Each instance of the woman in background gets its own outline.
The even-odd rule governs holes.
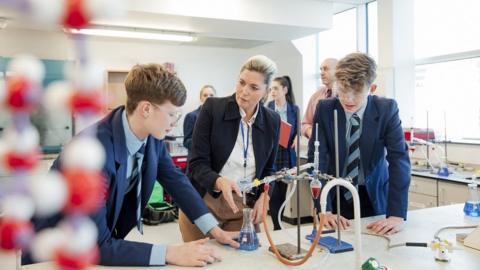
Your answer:
[[[210,85],[205,85],[201,88],[200,93],[200,105],[197,109],[193,111],[188,113],[185,117],[183,126],[184,136],[183,145],[187,148],[189,153],[190,153],[191,149],[192,139],[193,132],[196,120],[200,111],[201,107],[207,98],[216,96],[216,91],[214,87]]]
[[[276,111],[280,116],[282,121],[286,122],[292,126],[289,136],[287,148],[279,145],[275,163],[276,170],[280,170],[284,168],[290,169],[296,165],[296,151],[297,115],[299,109],[295,102],[291,81],[289,76],[284,76],[275,78],[272,83],[271,92],[272,101],[267,104],[269,108]],[[278,219],[279,211],[281,204],[285,201],[288,184],[281,182],[277,182],[273,190],[269,205],[270,213],[275,230],[281,229]]]

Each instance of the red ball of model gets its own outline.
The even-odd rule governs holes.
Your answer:
[[[95,114],[99,113],[104,109],[105,105],[105,100],[103,95],[101,91],[77,91],[71,96],[70,103],[70,107],[73,112],[78,113],[90,113]]]
[[[38,148],[34,148],[33,150],[26,152],[20,152],[10,151],[5,154],[4,159],[5,167],[12,171],[25,170],[31,170],[35,168],[41,158],[41,154]]]
[[[90,19],[88,15],[85,11],[85,5],[84,0],[67,0],[66,3],[66,9],[65,16],[63,22],[64,26],[71,28],[79,29],[82,28],[86,27],[89,23]]]
[[[80,254],[72,253],[65,249],[59,249],[55,256],[55,260],[57,265],[61,269],[77,270],[86,269],[90,265],[98,263],[99,254],[98,247],[94,246],[93,248],[87,251]]]
[[[91,213],[98,209],[104,200],[106,189],[105,180],[102,174],[96,171],[89,171],[77,169],[69,169],[62,172],[66,181],[68,193],[65,207],[65,211],[68,213],[78,212],[86,214]]]
[[[8,107],[15,111],[24,111],[28,112],[34,109],[40,102],[40,97],[41,93],[39,88],[31,84],[26,78],[22,77],[13,77],[8,79],[7,86],[7,93],[5,98],[5,102]]]
[[[30,221],[26,220],[22,220],[6,218],[0,221],[0,249],[10,250],[24,248],[28,246],[33,237],[34,233],[33,226]]]

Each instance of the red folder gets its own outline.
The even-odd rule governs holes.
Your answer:
[[[291,130],[292,129],[292,125],[285,121],[281,120],[280,130],[279,141],[279,145],[285,148],[288,148],[288,144]]]

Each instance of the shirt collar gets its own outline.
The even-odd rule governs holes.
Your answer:
[[[122,113],[122,122],[126,140],[126,144],[129,154],[129,155],[133,155],[140,149],[142,145],[146,143],[148,136],[143,140],[139,140],[131,130],[126,116],[126,110],[124,109]]]
[[[347,112],[345,111],[347,121],[351,118],[354,113],[356,113],[359,117],[361,121],[363,118],[364,113],[367,105],[368,103],[368,98],[366,101],[357,111],[353,113]]]
[[[285,104],[281,107],[277,106],[275,102],[274,101],[275,111],[280,112],[285,112],[287,109],[287,102],[285,102]]]
[[[252,126],[255,121],[256,118],[259,110],[260,105],[258,103],[256,109],[254,113],[250,119],[247,124],[250,126]],[[240,114],[242,119],[246,116],[246,112],[240,107],[239,108]]]

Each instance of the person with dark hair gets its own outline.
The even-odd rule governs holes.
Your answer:
[[[263,193],[263,184],[242,195],[238,184],[252,182],[256,178],[261,179],[274,173],[274,164],[278,146],[280,118],[275,112],[263,106],[262,102],[268,95],[272,79],[277,70],[276,65],[272,60],[262,55],[250,57],[241,67],[234,94],[230,96],[221,98],[209,98],[203,105],[197,120],[193,136],[192,152],[187,174],[211,211],[219,221],[221,228],[227,231],[240,231],[243,221],[243,208],[252,208],[252,221],[256,225],[263,221],[264,195],[269,199],[269,194]],[[179,224],[184,242],[197,240],[203,237],[201,232],[191,222],[182,210],[179,214]]]
[[[341,176],[352,178],[352,184],[357,187],[360,200],[361,217],[381,215],[387,215],[384,219],[368,224],[367,228],[378,234],[392,234],[402,230],[407,215],[408,201],[408,193],[410,181],[410,162],[399,115],[399,109],[396,100],[370,95],[376,87],[373,83],[376,77],[376,63],[371,57],[363,53],[353,53],[346,56],[338,62],[335,73],[337,98],[321,100],[317,106],[313,120],[313,134],[316,134],[316,124],[318,124],[319,146],[319,171],[335,176],[336,169],[335,161],[334,110],[338,111],[338,127],[339,169]],[[352,194],[346,188],[341,188],[340,197],[340,209],[337,209],[335,189],[330,193],[327,202],[327,220],[327,224],[334,228],[339,227],[343,229],[349,226],[354,214]],[[308,151],[308,159],[311,163],[314,158],[314,143],[315,139],[312,135],[309,142]],[[338,225],[336,215],[332,214],[340,211],[341,215]]]
[[[267,104],[269,108],[277,112],[280,116],[282,121],[286,122],[292,126],[289,136],[288,145],[286,148],[280,145],[277,154],[275,164],[277,171],[285,168],[289,169],[296,165],[296,152],[297,114],[299,109],[295,102],[291,81],[289,76],[284,76],[275,78],[272,83],[271,92],[272,101]],[[279,212],[281,204],[284,202],[286,195],[288,184],[281,182],[277,182],[273,190],[269,205],[270,213],[275,230],[281,229],[278,219]]]
[[[200,91],[200,106],[195,110],[187,114],[186,114],[183,125],[184,136],[183,141],[183,145],[187,148],[189,153],[191,152],[192,137],[195,124],[202,105],[206,100],[207,98],[216,96],[216,91],[214,87],[210,85],[204,85]]]
[[[175,126],[181,115],[179,109],[184,104],[187,92],[184,85],[179,78],[158,64],[134,65],[127,76],[125,82],[127,97],[126,106],[119,106],[96,124],[96,137],[105,149],[106,159],[102,171],[106,178],[107,189],[105,200],[97,211],[90,216],[95,223],[98,231],[97,243],[100,251],[100,264],[119,266],[141,266],[173,264],[183,266],[203,266],[216,260],[217,255],[213,248],[205,245],[208,240],[204,235],[208,234],[216,238],[218,242],[239,248],[239,244],[232,239],[239,235],[219,229],[218,223],[192,185],[188,178],[175,167],[163,141],[166,134]],[[202,233],[202,240],[180,245],[164,245],[123,240],[135,226],[142,232],[141,213],[146,206],[152,192],[155,181],[159,181],[168,191],[185,214],[192,220]],[[54,226],[63,218],[59,214],[49,218],[34,220],[36,230]],[[51,169],[60,170],[63,153],[54,162]],[[28,253],[22,259],[23,264],[32,262]]]

